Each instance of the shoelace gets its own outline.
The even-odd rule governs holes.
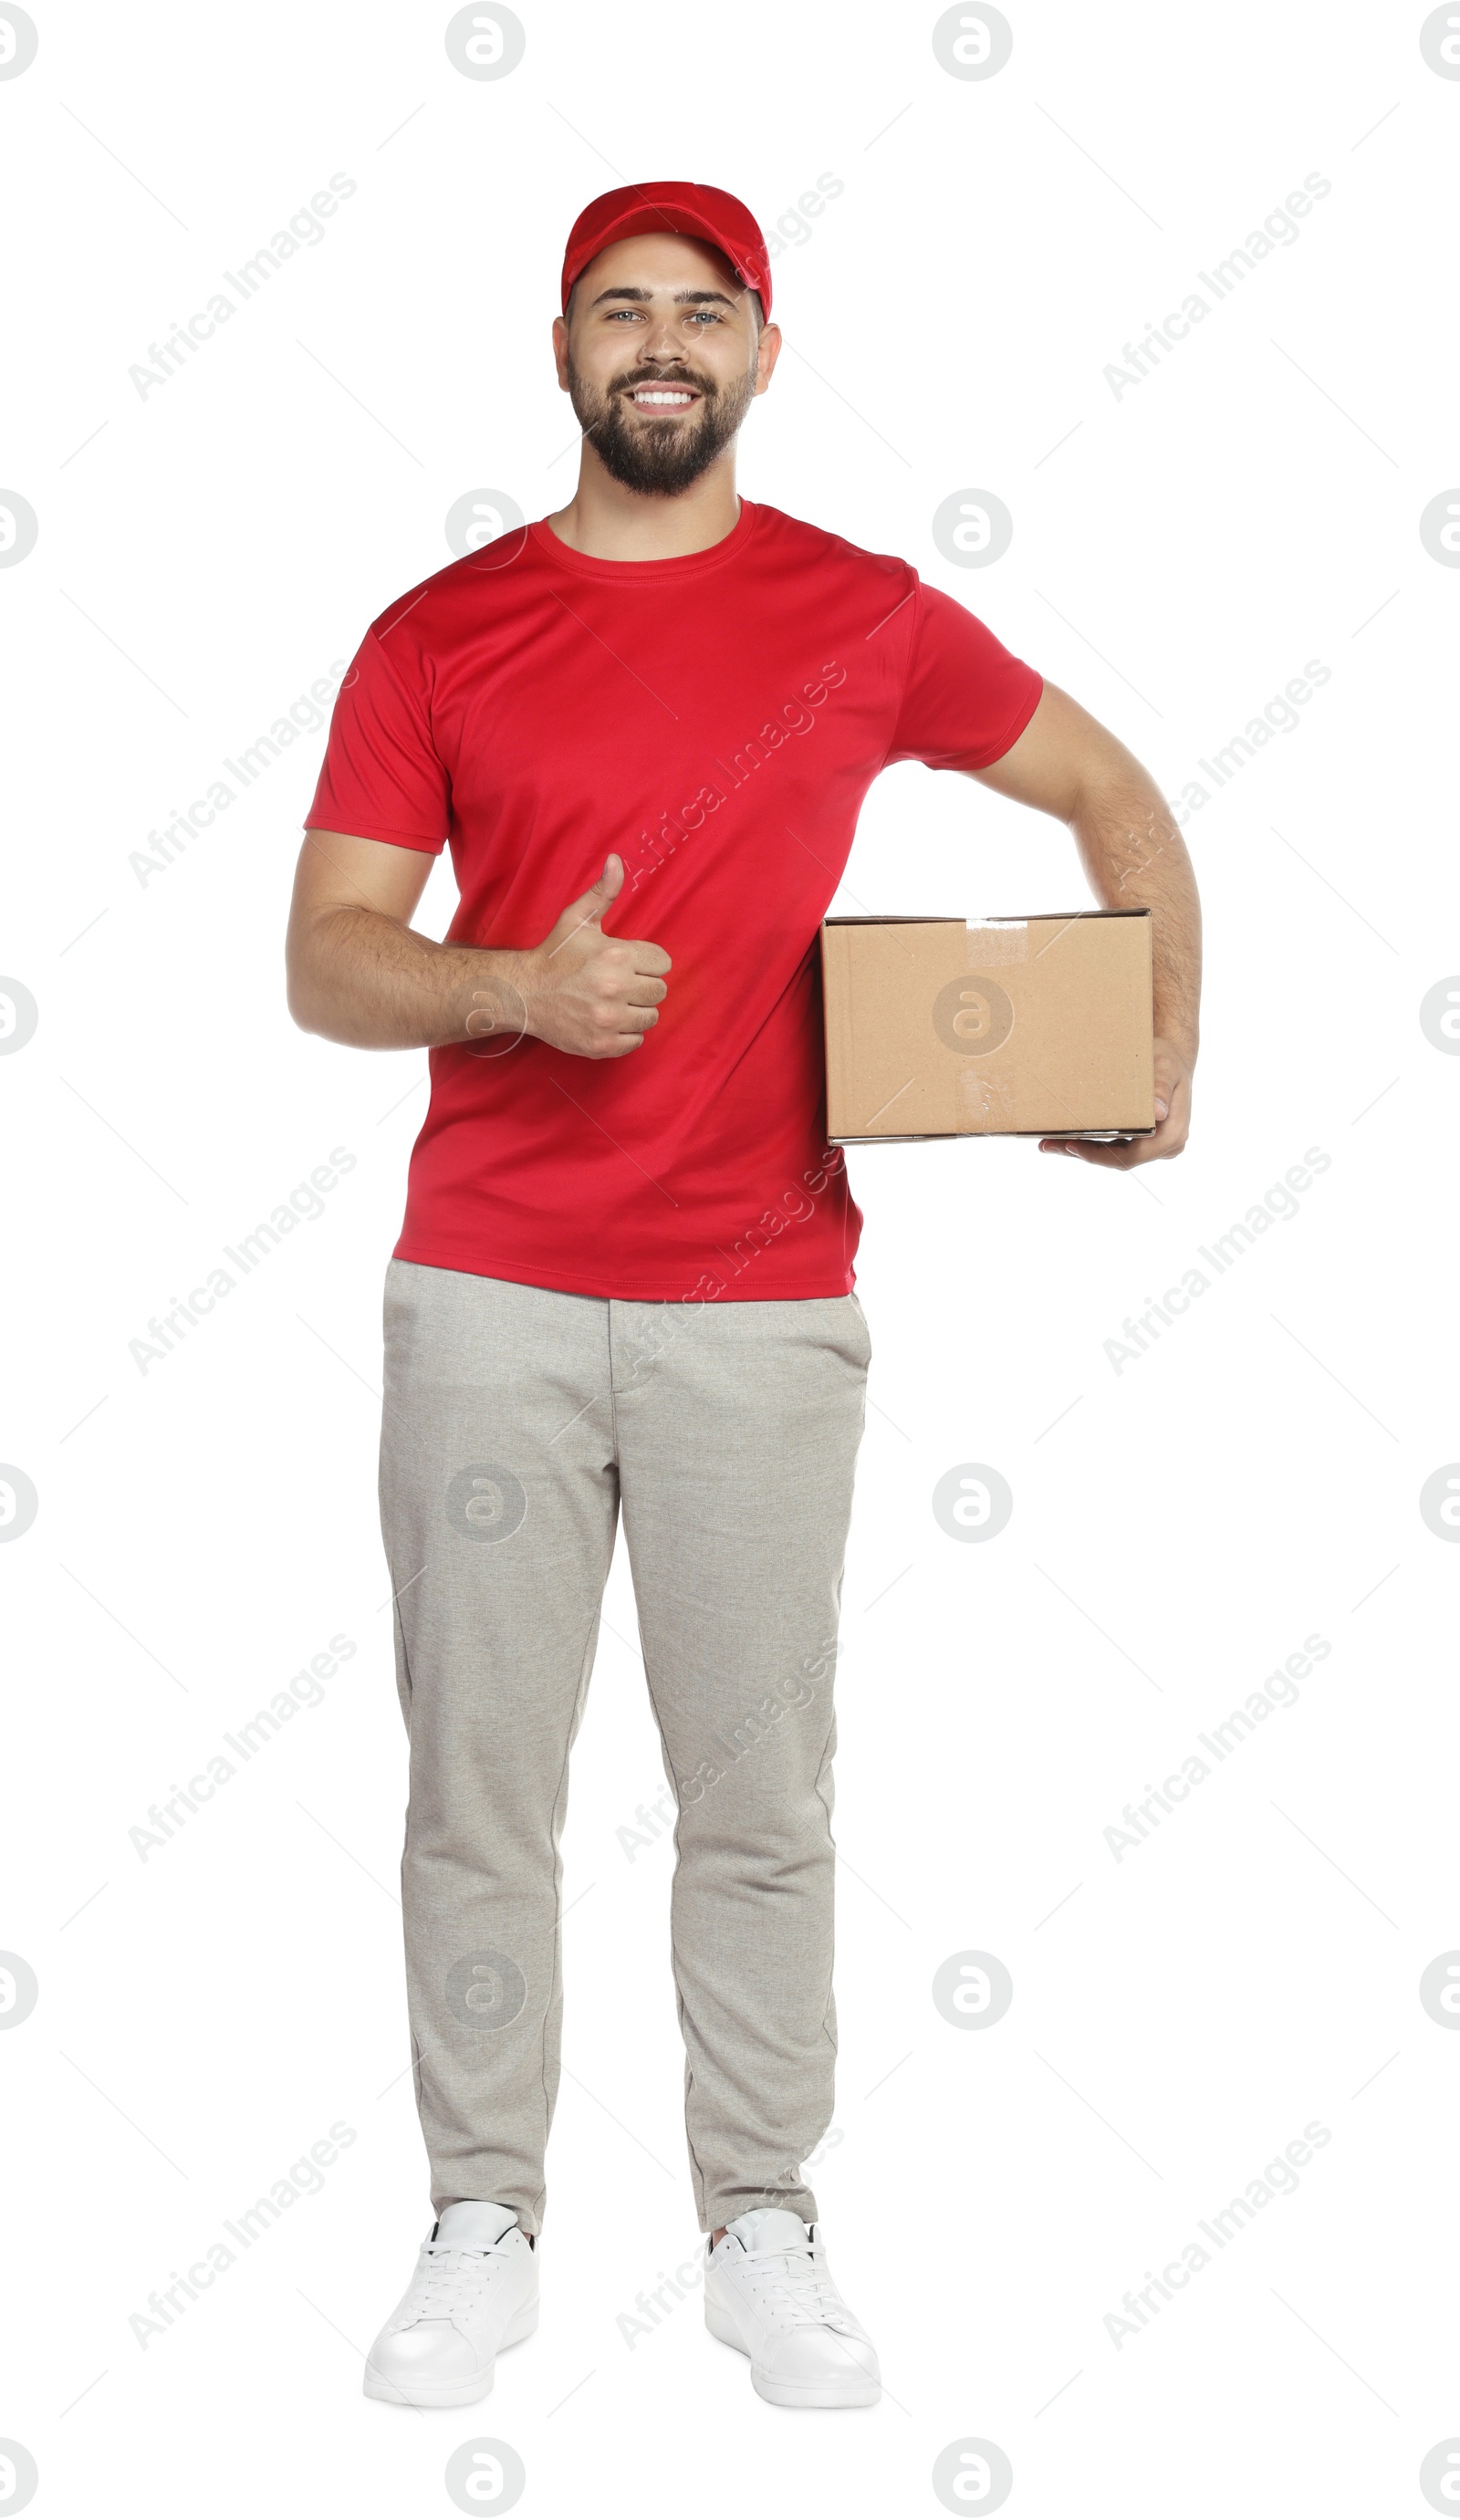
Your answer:
[[[771,2300],[772,2316],[796,2315],[823,2325],[845,2327],[848,2321],[829,2272],[818,2265],[809,2248],[803,2251],[782,2247],[744,2251],[744,2262],[751,2271],[750,2279],[754,2288],[784,2295],[785,2300]]]
[[[503,2254],[496,2243],[467,2249],[448,2243],[423,2243],[423,2263],[412,2290],[411,2309],[415,2318],[450,2318],[456,2310],[470,2311],[483,2289],[489,2271],[489,2262]]]

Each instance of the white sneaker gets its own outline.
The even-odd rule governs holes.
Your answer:
[[[496,2353],[535,2331],[539,2313],[537,2254],[509,2207],[493,2202],[462,2201],[446,2206],[422,2249],[413,2282],[371,2349],[365,2366],[364,2393],[370,2397],[422,2408],[459,2407],[477,2402],[492,2390]]]
[[[808,2226],[788,2209],[761,2208],[750,2211],[728,2226],[721,2242],[707,2253],[705,2283],[706,2321],[712,2335],[750,2357],[753,2390],[774,2405],[803,2408],[844,2408],[875,2405],[881,2397],[880,2367],[873,2344],[841,2297],[827,2266],[820,2226]]]

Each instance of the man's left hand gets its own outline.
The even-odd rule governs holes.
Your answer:
[[[1157,1037],[1154,1047],[1155,1113],[1158,1125],[1153,1135],[1115,1143],[1100,1143],[1052,1137],[1039,1140],[1039,1151],[1067,1153],[1109,1168],[1123,1169],[1179,1154],[1186,1143],[1190,1125],[1192,1063],[1172,1043]]]

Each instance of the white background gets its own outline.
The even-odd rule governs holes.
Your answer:
[[[1011,62],[986,82],[943,70],[924,10],[526,6],[521,68],[475,82],[447,59],[444,6],[38,7],[39,55],[0,95],[13,363],[0,480],[36,512],[36,548],[0,576],[14,841],[2,967],[37,1001],[36,1035],[0,1064],[6,1130],[9,1366],[0,1454],[35,1483],[37,1519],[0,1553],[11,1638],[1,1943],[35,1970],[40,2001],[0,2042],[9,2116],[1,2430],[38,2461],[41,2510],[447,2512],[446,2457],[484,2435],[525,2461],[525,2510],[935,2511],[934,2458],[969,2436],[1005,2452],[1019,2514],[1421,2513],[1420,2459],[1459,2431],[1454,2034],[1420,2005],[1421,1969],[1458,1943],[1452,1652],[1460,1554],[1420,1518],[1421,1483],[1460,1453],[1452,1338],[1456,1061],[1424,1037],[1419,1002],[1460,965],[1450,762],[1459,574],[1422,547],[1420,512],[1460,477],[1450,350],[1459,88],[1422,59],[1418,9],[1020,6]],[[695,2248],[665,1919],[670,1851],[617,1836],[663,1788],[621,1555],[574,1772],[566,1848],[567,2069],[552,2149],[542,2325],[479,2408],[427,2416],[364,2402],[359,2359],[403,2286],[430,2212],[408,2066],[396,1884],[406,1770],[375,1505],[381,1283],[423,1101],[424,1057],[356,1055],[293,1030],[282,998],[281,928],[323,735],[307,732],[195,843],[144,885],[128,861],[447,552],[447,507],[484,484],[541,517],[570,494],[576,432],[548,357],[564,236],[585,200],[620,180],[689,175],[743,194],[768,230],[824,172],[844,187],[774,265],[787,355],[744,431],[742,489],[920,568],[1122,735],[1172,795],[1312,658],[1332,679],[1186,826],[1205,899],[1209,977],[1193,1137],[1181,1162],[1119,1177],[1008,1143],[852,1150],[873,1361],[839,1676],[839,2136],[813,2174],[840,2279],[880,2344],[888,2391],[877,2412],[797,2418],[761,2405],[690,2298],[630,2345],[617,2319]],[[840,907],[1015,916],[1085,898],[1069,837],[968,782],[903,766],[871,793]],[[357,1646],[313,1706],[145,1864],[128,1832],[336,1634]],[[126,372],[339,170],[356,193],[180,375],[141,398]],[[128,1344],[338,1146],[356,1167],[259,1271],[145,1375]],[[1332,1653],[1196,1793],[1118,1864],[1104,1832],[1312,1633]],[[1102,371],[1314,172],[1332,190],[1157,372],[1117,397]],[[356,2138],[309,2194],[144,2350],[128,2320],[340,2120]],[[1117,1372],[1104,1344],[1314,1146],[1330,1167],[1157,1344]],[[1118,2347],[1105,2318],[1315,2119],[1331,2134],[1300,2179]],[[934,1483],[959,1462],[996,1465],[1016,1503],[998,1539],[964,1546],[933,1519]],[[971,2034],[935,2009],[934,1971],[963,1950],[996,1954],[1016,1990],[1003,2021]],[[971,485],[1008,504],[1013,547],[983,570],[939,558],[933,511]]]

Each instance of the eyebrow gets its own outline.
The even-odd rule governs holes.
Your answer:
[[[737,302],[721,292],[712,290],[686,290],[674,292],[673,302],[677,304],[712,303],[734,308]],[[595,307],[613,299],[624,299],[639,302],[649,302],[656,292],[646,288],[620,287],[604,290],[591,303]]]

